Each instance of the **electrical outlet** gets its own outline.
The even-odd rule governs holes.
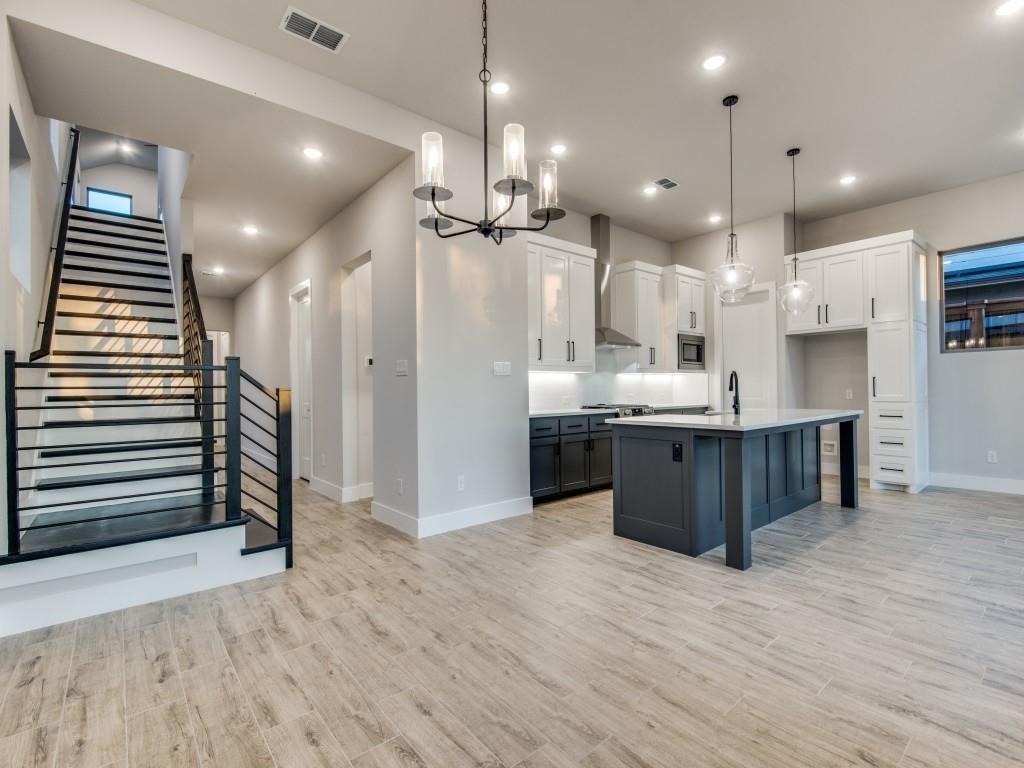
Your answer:
[[[846,400],[853,400],[853,395],[854,397],[853,390],[849,388],[846,391],[845,396],[846,394]]]
[[[396,370],[395,372],[396,376],[408,376],[409,370],[408,360],[396,360]]]
[[[987,453],[987,462],[991,464],[998,464],[998,456],[997,451],[993,450],[989,450]]]
[[[834,441],[827,441],[823,440],[821,443],[821,451],[823,455],[830,456],[836,456],[838,452],[837,449],[837,443]]]
[[[457,478],[457,489],[460,493],[465,490],[465,476],[460,474]]]
[[[404,492],[404,482],[402,478],[396,478],[396,492],[398,496],[402,496]]]

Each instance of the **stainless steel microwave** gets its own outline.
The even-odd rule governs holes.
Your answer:
[[[678,369],[686,371],[705,370],[705,337],[696,335],[684,334],[678,334]]]

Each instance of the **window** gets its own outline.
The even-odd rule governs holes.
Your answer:
[[[132,215],[132,195],[89,187],[88,186],[86,203],[87,207],[98,210],[118,214]]]
[[[1024,238],[1001,242],[943,252],[939,254],[942,261],[944,334],[942,352],[953,352],[1024,347]]]

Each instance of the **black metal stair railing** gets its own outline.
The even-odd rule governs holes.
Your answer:
[[[22,539],[27,531],[49,530],[49,541],[60,541],[54,531],[93,522],[155,514],[144,500],[168,501],[154,511],[166,512],[190,506],[174,507],[173,491],[130,489],[116,494],[102,490],[108,486],[139,480],[201,475],[203,504],[223,504],[226,522],[243,519],[242,495],[261,504],[262,514],[246,508],[244,513],[263,522],[275,532],[274,539],[248,551],[284,546],[288,567],[292,562],[291,426],[290,389],[269,390],[240,369],[238,357],[227,357],[223,366],[187,363],[178,365],[81,363],[17,362],[13,350],[4,354],[5,431],[6,441],[7,560],[23,558]],[[97,389],[119,393],[133,392],[170,399],[146,401],[144,416],[40,421],[39,412],[84,407],[48,404],[46,394]],[[74,429],[73,436],[91,428],[199,423],[202,437],[168,436],[42,441],[43,430]],[[81,467],[87,473],[99,464],[107,468],[160,459],[186,459],[192,457],[203,459],[199,467],[169,466],[118,473],[105,472],[73,478],[23,479],[46,469]],[[22,383],[19,374],[55,372],[82,376],[108,375],[111,383],[94,387],[76,382],[65,383],[48,377],[41,383]],[[115,510],[94,518],[71,514],[70,520],[46,513],[124,502],[144,502],[127,511]],[[198,409],[190,416],[160,416],[160,408],[187,403],[196,391],[195,376],[200,379]],[[23,500],[23,494],[76,487],[76,498],[69,501]],[[100,401],[87,407],[133,407],[137,401],[110,404]],[[51,551],[32,551],[31,557],[65,553],[59,543]],[[109,541],[85,542],[84,549],[110,545]],[[31,404],[21,404],[19,393],[34,397]],[[153,456],[152,450],[173,450],[171,455]],[[214,374],[223,374],[225,384],[214,384]],[[218,418],[214,407],[223,406],[226,414]],[[160,531],[150,530],[148,538],[158,538]],[[269,460],[258,460],[256,453],[262,451]],[[270,436],[257,443],[256,434]],[[147,455],[129,455],[139,450]]]

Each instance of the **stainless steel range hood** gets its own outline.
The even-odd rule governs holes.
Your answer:
[[[618,348],[641,347],[640,342],[611,327],[610,319],[611,275],[610,220],[607,215],[599,214],[591,217],[591,245],[596,251],[595,286],[595,324],[596,348]]]

